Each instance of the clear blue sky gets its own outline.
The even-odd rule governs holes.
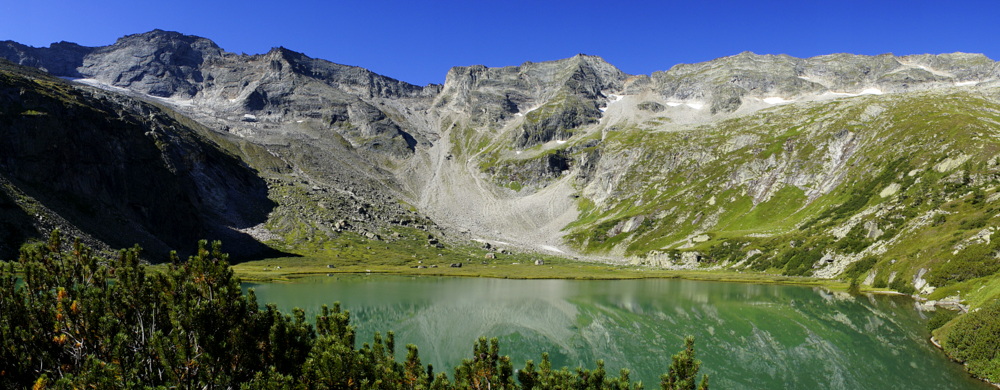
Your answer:
[[[339,63],[365,67],[378,73],[415,84],[442,83],[449,67],[479,64],[495,67],[559,59],[582,53],[600,56],[629,74],[648,74],[681,63],[701,62],[746,51],[803,57],[842,52],[871,55],[892,52],[898,55],[963,51],[983,53],[995,60],[1000,59],[1000,0],[908,1],[851,0],[759,1],[664,0],[660,1],[484,1],[476,0],[454,1],[415,0],[239,1],[188,0],[167,1],[123,0],[60,1],[44,0],[1,0],[0,5],[0,40],[12,40],[33,46],[43,46],[62,40],[93,46],[112,44],[118,37],[159,28],[210,38],[229,52],[256,54],[280,46]]]

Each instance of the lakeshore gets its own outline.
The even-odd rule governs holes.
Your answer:
[[[409,264],[355,264],[326,257],[289,257],[261,260],[237,264],[232,267],[237,276],[247,282],[293,282],[300,278],[325,275],[364,274],[469,277],[509,279],[621,280],[650,279],[675,279],[762,284],[796,285],[821,287],[834,291],[848,291],[849,284],[840,280],[782,275],[764,272],[721,270],[675,270],[638,266],[588,262],[552,257],[548,257],[540,264],[523,260],[503,261],[429,262],[414,261]],[[861,287],[860,292],[884,294],[899,294],[892,290],[867,287]]]

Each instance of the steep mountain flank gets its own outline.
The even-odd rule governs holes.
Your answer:
[[[937,213],[940,206],[979,190],[990,195],[997,172],[993,133],[997,132],[998,102],[987,94],[962,90],[945,90],[887,97],[863,97],[774,108],[736,119],[670,131],[644,131],[640,128],[612,131],[606,136],[597,177],[581,189],[584,214],[571,229],[570,238],[586,249],[601,251],[616,248],[644,263],[683,266],[682,252],[694,253],[703,264],[737,263],[762,269],[776,268],[788,273],[833,276],[864,255],[883,255],[894,245],[904,244],[893,237],[901,230],[925,228],[920,215]],[[754,244],[763,242],[784,243],[782,249]],[[808,254],[800,253],[802,245],[818,249]]]
[[[576,217],[571,180],[562,180],[575,165],[565,154],[550,147],[562,144],[579,131],[599,122],[609,91],[620,87],[626,75],[598,57],[580,55],[569,59],[545,63],[526,63],[516,67],[490,68],[479,66],[451,69],[445,84],[428,114],[440,132],[440,140],[427,150],[427,159],[411,166],[402,176],[419,195],[419,205],[430,215],[446,225],[461,226],[475,236],[513,242],[529,247],[552,249],[561,245],[560,229]]]
[[[435,104],[435,108],[469,114],[469,126],[497,127],[507,121],[522,116],[510,142],[520,148],[535,146],[552,140],[568,138],[571,130],[597,122],[601,116],[600,109],[608,91],[620,89],[627,75],[598,57],[579,55],[569,59],[539,64],[527,63],[520,66],[491,69],[481,66],[453,68],[448,74],[445,86]]]
[[[5,62],[0,67],[0,170],[4,184],[3,208],[14,215],[5,221],[5,235],[22,238],[41,237],[48,230],[59,227],[83,233],[112,247],[127,247],[137,243],[148,249],[152,256],[162,256],[172,249],[189,249],[199,238],[218,237],[231,242],[230,250],[239,256],[261,256],[276,253],[236,229],[252,226],[263,221],[274,204],[267,199],[267,185],[254,171],[157,107],[115,94],[89,88],[79,88],[47,75],[29,72]],[[5,242],[3,258],[15,257],[17,244]]]
[[[395,183],[391,170],[413,155],[418,144],[429,144],[418,115],[421,105],[428,105],[438,87],[418,87],[381,76],[363,69],[316,60],[280,47],[262,55],[248,56],[223,52],[209,40],[160,30],[124,37],[112,46],[89,49],[75,70],[56,74],[117,93],[125,93],[184,114],[172,115],[259,170],[259,177],[267,180],[271,198],[279,203],[267,220],[239,228],[262,240],[276,240],[278,246],[322,248],[322,242],[345,231],[373,237],[385,236],[381,230],[387,226],[415,227],[435,235],[436,227],[405,204],[405,190]],[[7,57],[25,64],[37,64],[39,55],[53,57],[57,46],[46,49],[28,48]]]

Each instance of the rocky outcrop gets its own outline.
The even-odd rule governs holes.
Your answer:
[[[487,169],[495,182],[503,186],[511,187],[517,190],[526,190],[530,192],[544,187],[571,169],[572,162],[567,153],[562,150],[527,159],[510,161],[504,164]]]
[[[995,63],[984,55],[959,53],[938,55],[920,55],[899,57],[888,54],[873,56],[834,54],[803,59],[782,55],[761,55],[745,52],[738,55],[702,63],[677,65],[666,71],[652,74],[650,87],[669,101],[691,103],[708,107],[713,114],[734,112],[749,101],[783,102],[805,97],[827,94],[854,95],[867,93],[874,94],[920,90],[963,83],[973,83],[991,78],[990,71]]]
[[[607,95],[622,88],[624,81],[628,76],[599,57],[579,55],[569,59],[543,63],[527,63],[517,66],[498,68],[488,68],[483,66],[459,67],[449,71],[443,90],[436,100],[435,107],[461,111],[470,113],[469,122],[473,126],[497,129],[509,121],[520,121],[513,136],[513,145],[518,148],[526,148],[553,140],[568,139],[572,130],[597,122],[602,117],[600,109],[607,99]]]

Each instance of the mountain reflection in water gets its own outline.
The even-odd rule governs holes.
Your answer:
[[[658,376],[666,371],[671,355],[681,349],[685,335],[695,335],[698,357],[703,361],[702,372],[710,374],[713,388],[738,389],[984,389],[991,388],[973,379],[929,343],[924,314],[915,310],[911,298],[892,296],[853,297],[806,287],[687,281],[662,279],[611,281],[527,280],[359,275],[304,278],[293,283],[245,284],[255,290],[260,303],[275,303],[283,312],[301,306],[312,319],[322,305],[340,301],[351,313],[360,343],[369,342],[374,332],[395,331],[398,359],[404,358],[403,344],[417,344],[423,362],[433,364],[437,372],[448,372],[463,359],[470,357],[474,341],[481,336],[500,338],[501,353],[510,355],[517,369],[529,358],[539,362],[542,351],[550,353],[554,367],[593,367],[598,359],[604,360],[610,373],[627,366],[634,380],[642,380],[647,388],[658,388]]]

